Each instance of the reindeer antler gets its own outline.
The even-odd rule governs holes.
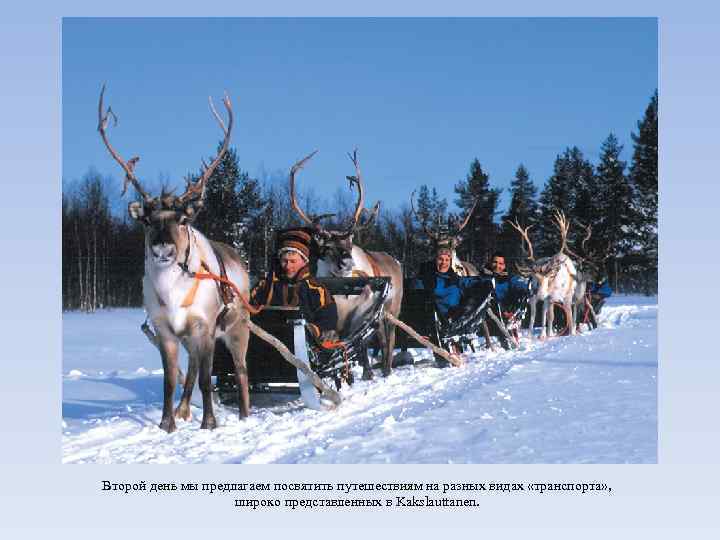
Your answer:
[[[556,209],[553,216],[555,223],[559,230],[561,237],[561,245],[558,253],[561,253],[567,249],[567,234],[569,230],[570,225],[562,211]]]
[[[122,196],[126,191],[128,183],[131,183],[145,201],[149,201],[151,198],[144,190],[134,173],[134,167],[140,158],[136,156],[125,162],[113,148],[109,142],[106,131],[109,116],[112,115],[115,125],[117,125],[117,117],[109,106],[104,112],[104,93],[107,86],[103,83],[100,95],[98,109],[98,130],[107,148],[113,157],[123,169],[126,175],[123,185]]]
[[[581,243],[581,249],[585,256],[581,256],[569,248],[569,246],[566,246],[567,253],[581,261],[589,261],[594,258],[586,249],[586,244],[590,237],[592,233],[591,226],[587,226],[583,224],[580,220],[575,219],[576,224],[580,227],[585,230],[586,235],[583,239]]]
[[[368,226],[368,222],[360,226],[359,225],[360,216],[367,211],[364,207],[364,188],[357,153],[357,148],[355,148],[352,154],[348,153],[348,156],[353,163],[356,174],[345,178],[349,181],[350,189],[355,183],[358,187],[358,198],[351,222],[345,230],[337,231],[326,231],[332,236],[338,238],[347,238],[356,231],[364,229]],[[376,213],[380,203],[377,202],[371,214]]]
[[[224,134],[223,145],[214,160],[207,166],[203,160],[204,171],[200,179],[195,184],[189,183],[184,194],[177,198],[178,203],[182,205],[193,199],[203,200],[206,183],[210,177],[228,149],[233,123],[233,112],[229,96],[225,92],[223,103],[228,113],[228,125],[227,127],[215,108],[212,98],[209,96],[209,104],[213,115],[220,126]]]
[[[467,214],[467,216],[454,235],[456,238],[469,222],[472,215],[480,200],[481,199],[477,196],[473,205]]]
[[[297,202],[295,183],[295,177],[298,171],[303,168],[306,162],[312,158],[318,151],[317,149],[293,165],[290,171],[290,187],[291,205],[300,218],[308,224],[312,226],[319,226],[319,219],[324,216],[318,216],[313,219],[309,218],[301,208]]]
[[[530,225],[524,229],[520,224],[516,217],[514,222],[508,220],[507,223],[519,232],[523,240],[527,243],[528,249],[528,257],[531,261],[535,260],[533,251],[532,244],[529,238],[529,230],[535,225]]]
[[[367,229],[374,221],[378,215],[381,203],[379,200],[374,206],[372,210],[368,211],[367,209],[363,208],[363,213],[368,213],[368,216],[364,223],[361,224],[356,227],[356,231],[362,231]]]
[[[355,183],[358,187],[358,199],[351,226],[351,231],[357,224],[360,216],[364,208],[364,192],[358,158],[357,157],[357,148],[355,148],[352,154],[348,153],[348,157],[350,158],[354,165],[356,173],[354,176],[345,176],[350,183],[350,188]]]

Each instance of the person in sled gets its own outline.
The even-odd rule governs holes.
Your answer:
[[[474,306],[485,299],[489,291],[489,281],[481,276],[461,277],[452,269],[452,249],[447,246],[441,245],[437,247],[435,259],[428,261],[422,265],[415,286],[426,291],[431,295],[438,315],[442,322],[446,322],[460,316],[467,311],[471,311]]]
[[[424,289],[430,296],[434,303],[436,313],[443,324],[471,311],[487,298],[491,291],[490,281],[482,276],[461,277],[452,269],[452,260],[453,252],[450,246],[440,244],[437,248],[435,259],[428,261],[422,265],[415,286],[419,289]],[[447,361],[435,354],[436,363],[437,367],[445,367],[449,365]]]
[[[336,303],[326,287],[316,281],[310,270],[310,247],[311,235],[304,229],[291,229],[279,232],[277,256],[278,266],[256,285],[251,292],[250,299],[251,304],[256,305],[299,307],[307,323],[307,328],[310,333],[319,343],[337,340],[336,328],[338,319]]]
[[[587,288],[592,306],[595,314],[599,314],[607,298],[611,296],[613,292],[606,277],[598,283],[589,283]]]
[[[505,254],[497,250],[492,256],[489,263],[482,270],[482,275],[494,279],[495,287],[495,294],[497,305],[492,307],[501,314],[504,321],[508,327],[515,327],[521,322],[517,320],[526,304],[529,296],[529,285],[528,281],[518,276],[509,274],[506,269]],[[488,323],[497,326],[491,319]]]

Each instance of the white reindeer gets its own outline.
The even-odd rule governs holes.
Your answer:
[[[543,301],[541,339],[554,335],[553,324],[554,318],[553,305],[560,304],[565,313],[567,324],[566,330],[571,336],[576,333],[572,308],[577,282],[577,272],[575,264],[565,252],[569,224],[562,212],[556,211],[554,215],[554,221],[560,232],[561,238],[560,248],[555,255],[535,260],[532,246],[528,233],[531,226],[524,228],[517,221],[508,223],[517,230],[528,247],[529,266],[517,266],[520,273],[533,279],[534,294],[530,299],[530,327],[529,334],[532,338],[537,303]]]

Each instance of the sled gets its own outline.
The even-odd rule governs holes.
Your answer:
[[[268,306],[251,318],[252,323],[275,338],[321,379],[332,380],[339,391],[343,380],[352,385],[352,367],[366,360],[367,343],[371,340],[383,315],[383,305],[389,292],[390,278],[358,277],[354,278],[314,278],[326,287],[333,296],[363,294],[369,287],[373,295],[371,307],[362,323],[348,336],[340,336],[340,341],[329,348],[317,342],[307,329],[306,321],[299,307]],[[322,400],[315,385],[302,370],[286,362],[275,346],[251,333],[249,340],[246,360],[251,392],[281,392],[301,395],[306,406],[315,409],[323,409]],[[216,389],[222,403],[234,403],[237,399],[237,393],[232,356],[219,339],[216,343],[212,374],[216,377]]]
[[[432,342],[447,351],[456,354],[469,349],[474,352],[473,339],[483,331],[483,325],[487,320],[500,340],[502,346],[507,349],[514,348],[516,343],[507,327],[495,289],[495,283],[493,279],[477,276],[477,287],[466,289],[462,304],[452,311],[448,317],[444,317],[437,309],[431,292],[424,289],[416,279],[405,279],[403,300],[401,312],[403,320]],[[408,335],[398,334],[396,345],[404,352],[409,348],[414,348],[424,346]],[[442,366],[446,365],[445,361],[436,356],[437,363]]]

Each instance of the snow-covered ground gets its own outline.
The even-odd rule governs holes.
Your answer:
[[[572,337],[553,338],[545,342],[522,340],[520,352],[480,352],[467,356],[464,368],[438,369],[421,359],[430,357],[425,351],[417,351],[418,364],[397,368],[390,377],[358,382],[342,391],[344,402],[337,411],[320,412],[304,408],[298,396],[252,394],[251,418],[241,421],[233,408],[216,407],[218,430],[200,430],[201,402],[196,389],[192,422],[177,421],[178,430],[169,436],[158,428],[162,406],[162,373],[159,356],[138,329],[145,317],[141,309],[115,309],[92,314],[70,313],[63,314],[63,462],[68,463],[640,463],[657,463],[657,298],[616,296],[603,308],[599,330]]]

